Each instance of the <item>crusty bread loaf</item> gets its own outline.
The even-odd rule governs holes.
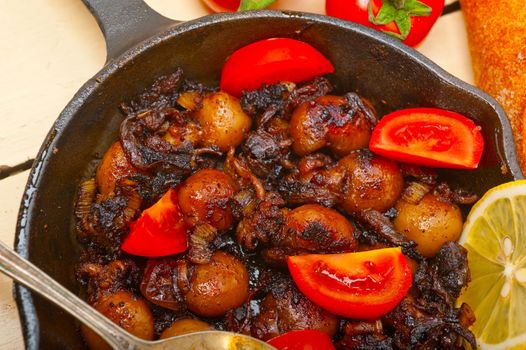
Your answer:
[[[526,173],[526,0],[460,0],[466,23],[476,85],[497,99],[506,111],[512,125],[522,170]]]

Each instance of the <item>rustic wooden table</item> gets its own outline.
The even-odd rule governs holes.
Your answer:
[[[46,0],[34,1],[2,0],[0,15],[0,51],[2,55],[0,67],[0,174],[5,174],[9,168],[29,161],[35,157],[40,145],[55,119],[80,86],[103,66],[105,59],[105,46],[102,35],[95,21],[80,0]],[[462,12],[455,11],[440,18],[428,37],[418,50],[454,75],[468,82],[473,82]],[[13,246],[17,212],[29,171],[23,171],[0,180],[0,239]],[[17,308],[12,295],[12,281],[0,275],[0,349],[24,349]],[[197,0],[147,0],[148,4],[165,16],[181,20],[193,19],[208,14],[207,9]],[[290,9],[324,13],[324,0],[280,0],[279,5]],[[449,0],[445,4],[454,2]]]

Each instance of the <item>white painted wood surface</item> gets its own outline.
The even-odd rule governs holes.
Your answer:
[[[35,156],[41,143],[58,114],[81,85],[102,67],[105,57],[105,43],[95,21],[79,0],[0,0],[0,99],[0,165],[15,165]],[[419,50],[452,74],[468,82],[472,82],[472,77],[464,25],[461,13],[457,12],[441,18]],[[0,240],[12,246],[18,208],[28,174],[26,171],[0,181]],[[0,349],[23,349],[23,342],[15,304],[11,294],[12,282],[0,274]],[[152,7],[166,16],[182,21],[208,14],[206,8],[197,0],[146,0]],[[324,0],[279,0],[278,5],[285,8],[324,13]]]

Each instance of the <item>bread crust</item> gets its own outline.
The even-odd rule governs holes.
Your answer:
[[[522,170],[526,173],[526,31],[526,5],[525,0],[460,0],[465,19],[474,72],[475,84],[494,97],[504,107],[512,126],[519,160]]]

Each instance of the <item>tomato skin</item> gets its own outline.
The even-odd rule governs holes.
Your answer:
[[[373,130],[370,141],[369,148],[374,152],[389,158],[403,162],[434,167],[469,169],[476,169],[479,163],[484,149],[484,143],[479,127],[470,119],[458,113],[435,108],[413,108],[396,111],[383,117]]]
[[[299,330],[297,331],[291,331],[271,339],[266,342],[279,350],[334,350],[335,348],[329,336],[324,332],[316,330]]]
[[[320,52],[310,45],[304,42],[288,38],[272,38],[258,41],[238,49],[228,58],[223,67],[221,75],[220,89],[233,95],[239,97],[243,90],[254,90],[265,84],[273,84],[282,81],[298,82],[308,80],[320,75],[334,72],[334,66]]]
[[[215,12],[234,12],[238,9],[240,4],[240,0],[202,0],[209,8]]]
[[[161,257],[176,254],[187,250],[187,225],[184,220],[184,217],[179,208],[176,190],[170,189],[161,199],[148,209],[144,210],[139,218],[130,224],[130,232],[121,246],[122,250],[133,255],[148,257]]]
[[[376,25],[370,22],[368,14],[368,6],[369,0],[326,0],[326,14],[335,17],[361,24],[378,30],[400,34],[396,23],[392,22],[387,25]],[[411,16],[411,29],[409,34],[403,42],[408,46],[415,47],[423,41],[442,12],[445,4],[445,0],[418,0],[432,8],[432,13],[428,16]],[[370,0],[372,3],[373,12],[376,17],[383,3],[383,0]]]
[[[410,267],[400,248],[387,248],[362,252],[338,254],[288,256],[288,267],[294,281],[302,293],[319,306],[337,315],[357,319],[375,319],[384,315],[394,308],[404,297],[412,284],[412,276]]]

